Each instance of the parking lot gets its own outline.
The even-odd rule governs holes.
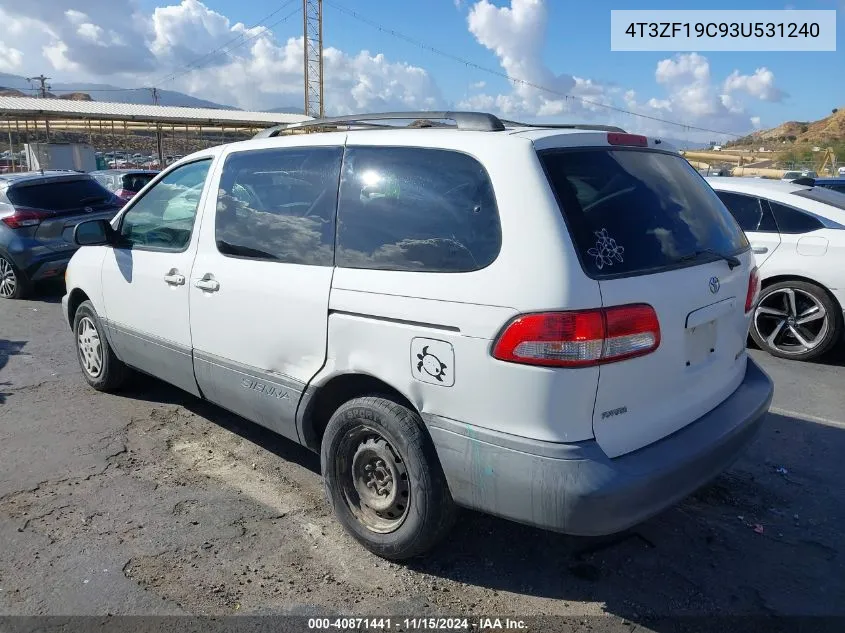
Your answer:
[[[87,387],[79,374],[70,334],[60,315],[60,289],[47,288],[35,301],[0,302],[0,611],[7,614],[175,614],[290,613],[405,614],[611,614],[631,621],[663,614],[845,614],[845,502],[845,351],[813,365],[783,361],[752,351],[777,384],[773,408],[757,441],[733,468],[691,499],[621,536],[585,540],[549,533],[465,511],[446,543],[427,559],[404,565],[389,564],[366,552],[342,532],[324,501],[317,457],[267,431],[150,378],[141,378],[120,395],[102,395]]]

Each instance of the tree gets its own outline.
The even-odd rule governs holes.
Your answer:
[[[838,112],[838,108],[833,108],[832,110],[832,114],[836,114]]]

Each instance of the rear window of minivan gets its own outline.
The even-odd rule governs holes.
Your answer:
[[[748,241],[733,217],[703,178],[679,155],[658,151],[594,148],[572,150],[544,150],[539,155],[566,222],[585,271],[594,278],[650,273],[682,265],[701,251],[711,251],[724,255],[734,255],[748,248]]]

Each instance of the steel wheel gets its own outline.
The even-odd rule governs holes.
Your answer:
[[[15,297],[18,286],[18,278],[12,264],[4,258],[0,256],[0,297],[7,298],[11,298]]]
[[[361,425],[350,430],[341,441],[337,463],[344,501],[355,516],[368,530],[382,534],[392,532],[400,527],[408,513],[410,494],[410,487],[405,463],[384,436],[371,427]]]
[[[797,288],[786,287],[775,290],[764,296],[754,313],[754,326],[760,338],[772,349],[786,355],[801,355],[812,351],[825,341],[831,326],[830,316],[821,301],[807,291]]]
[[[89,316],[85,316],[80,319],[77,329],[77,343],[79,348],[82,367],[90,377],[97,378],[101,374],[103,365],[102,347],[98,330]]]

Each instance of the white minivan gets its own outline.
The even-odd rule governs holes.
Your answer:
[[[754,436],[772,398],[772,382],[746,354],[746,338],[760,283],[747,239],[712,189],[678,153],[661,141],[597,126],[530,126],[501,120],[490,114],[425,112],[340,117],[269,129],[254,139],[200,151],[170,166],[138,194],[112,222],[86,221],[75,230],[80,249],[69,264],[63,310],[72,330],[84,378],[97,390],[117,389],[130,375],[129,367],[153,375],[319,452],[328,499],[342,525],[369,550],[396,561],[423,553],[447,532],[459,505],[564,533],[593,536],[621,531],[679,501],[730,465]]]

